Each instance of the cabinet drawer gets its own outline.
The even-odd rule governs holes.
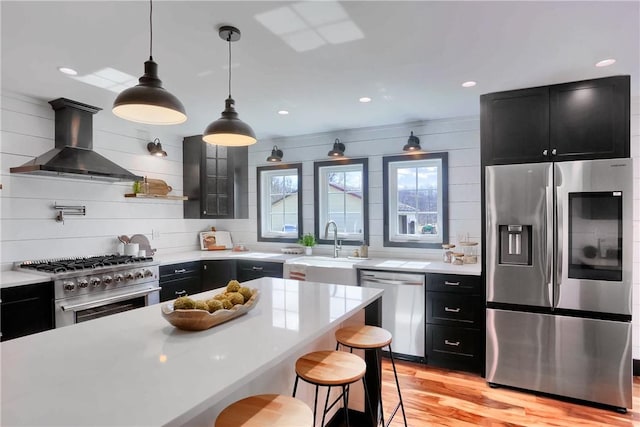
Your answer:
[[[164,301],[176,299],[180,296],[190,296],[202,292],[200,277],[184,277],[179,279],[164,282],[160,283],[161,290],[160,293],[160,301]]]
[[[432,323],[444,325],[467,327],[468,328],[479,328],[483,317],[484,305],[480,297],[471,295],[436,292],[427,292],[427,300],[426,319],[427,323]]]
[[[481,367],[481,359],[483,358],[482,337],[481,331],[470,329],[427,324],[426,327],[426,346],[427,364],[455,369],[474,371],[478,371]]]
[[[53,303],[54,297],[53,282],[4,288],[0,292],[0,310],[1,342],[54,328],[54,313]]]
[[[283,263],[266,262],[246,260],[237,260],[237,272],[238,280],[241,282],[263,277],[283,278]]]
[[[482,295],[481,276],[454,275],[448,274],[433,274],[427,274],[427,291],[446,292],[452,292],[474,294]]]
[[[164,282],[170,280],[174,280],[178,279],[182,277],[187,277],[200,276],[201,265],[199,260],[194,262],[191,262],[175,264],[160,266],[159,270],[160,276],[160,282]]]

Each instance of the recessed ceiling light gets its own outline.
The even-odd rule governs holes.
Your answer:
[[[610,58],[612,59],[608,59],[602,60],[600,61],[595,64],[596,67],[604,67],[609,66],[615,63],[616,61],[617,60]]]
[[[467,81],[462,83],[462,87],[464,87],[466,88],[475,86],[477,83],[474,81]]]
[[[359,97],[359,102],[364,103],[372,102],[370,101],[373,100],[369,97],[361,97],[360,99]]]
[[[289,113],[289,111],[285,110],[279,110],[278,113],[280,115],[288,115]]]
[[[75,70],[71,68],[67,67],[58,67],[58,69],[61,73],[74,76],[78,74],[79,73]]]

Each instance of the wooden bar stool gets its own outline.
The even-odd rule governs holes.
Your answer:
[[[261,395],[251,396],[236,402],[230,405],[223,410],[215,421],[215,427],[273,427],[277,426],[298,427],[313,427],[314,418],[310,408],[303,402],[298,399],[287,396],[275,394],[265,394]]]
[[[336,331],[335,335],[337,343],[336,350],[338,350],[340,345],[347,347],[352,351],[354,349],[375,350],[376,360],[376,367],[380,367],[379,353],[384,347],[388,347],[398,393],[399,402],[394,409],[389,418],[386,425],[388,426],[400,407],[401,408],[405,427],[407,427],[407,422],[396,369],[391,348],[392,334],[388,331],[382,328],[368,325],[356,325],[342,328]],[[379,399],[382,425],[385,425],[384,418],[384,412],[382,408],[382,388],[380,387]],[[378,373],[380,380],[382,377],[381,368]]]
[[[342,399],[345,415],[346,425],[349,426],[348,405],[349,385],[362,379],[365,391],[368,397],[364,376],[366,371],[366,365],[362,359],[354,354],[337,351],[315,351],[302,356],[295,363],[296,378],[293,393],[295,398],[299,378],[315,386],[315,393],[313,413],[313,425],[316,426],[318,392],[319,386],[327,386],[327,398],[323,412],[321,426],[325,427],[325,415]],[[342,387],[342,394],[327,408],[329,396],[332,387]]]

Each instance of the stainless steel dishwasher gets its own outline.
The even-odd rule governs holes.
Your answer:
[[[416,361],[424,361],[425,349],[425,274],[403,273],[361,269],[359,276],[359,286],[381,289],[385,290],[382,297],[382,327],[393,334],[392,348],[394,356],[402,359]]]

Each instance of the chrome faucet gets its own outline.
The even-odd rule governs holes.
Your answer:
[[[331,220],[326,223],[325,229],[324,238],[327,239],[330,225],[333,225],[334,239],[334,252],[333,257],[337,259],[339,252],[342,248],[341,246],[341,242],[338,242],[337,237],[338,231],[336,223],[332,220]]]

